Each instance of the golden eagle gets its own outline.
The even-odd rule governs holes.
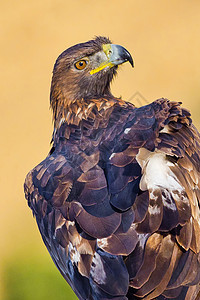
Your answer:
[[[200,135],[193,125],[188,110],[181,107],[180,103],[161,98],[150,104],[139,108],[112,95],[110,85],[119,65],[127,61],[133,66],[133,60],[130,54],[124,47],[111,43],[109,39],[104,37],[97,37],[87,42],[78,44],[64,51],[58,58],[54,66],[50,99],[51,107],[53,111],[54,129],[50,154],[28,174],[25,181],[25,195],[36,219],[43,240],[56,266],[79,298],[92,300],[107,299],[184,299],[191,300],[198,299],[200,276],[200,161]]]

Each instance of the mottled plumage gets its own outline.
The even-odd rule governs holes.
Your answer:
[[[200,189],[200,137],[190,118],[190,113],[178,103],[162,98],[148,105],[138,108],[131,104],[113,96],[110,91],[110,83],[119,65],[127,60],[133,64],[130,54],[120,46],[110,44],[108,38],[98,37],[93,40],[70,48],[61,54],[55,64],[51,89],[51,106],[53,110],[54,130],[51,150],[48,157],[26,175],[25,192],[28,203],[34,214],[44,242],[52,258],[62,275],[71,286],[79,299],[156,299],[160,300],[167,299],[191,300],[198,299],[200,276],[200,218],[199,213]]]

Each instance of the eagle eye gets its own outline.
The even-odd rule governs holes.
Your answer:
[[[76,62],[74,66],[75,66],[75,68],[79,70],[83,70],[86,66],[88,62],[89,61],[83,60],[79,60],[81,61]]]

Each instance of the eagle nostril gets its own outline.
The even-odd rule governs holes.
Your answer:
[[[107,53],[108,56],[110,57],[112,54],[113,52],[110,48]]]

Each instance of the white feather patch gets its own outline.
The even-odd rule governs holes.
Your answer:
[[[59,127],[61,127],[61,125],[65,122],[65,118],[61,118],[61,119],[59,123]]]
[[[69,249],[68,247],[70,255],[70,256],[72,263],[72,264],[76,264],[77,266],[78,262],[80,262],[80,254],[77,250],[76,247],[73,246],[71,242],[69,242]]]
[[[126,128],[124,131],[125,134],[128,134],[131,129],[132,128]]]
[[[112,153],[109,158],[110,161],[114,156],[116,153]]]
[[[171,193],[172,195],[172,191],[169,192],[168,190],[165,190],[163,191],[164,195],[162,197],[163,205],[167,208],[173,211],[176,211],[176,206],[173,200],[172,201]]]
[[[108,246],[108,243],[107,238],[103,238],[101,239],[97,239],[98,246],[103,249],[103,248]]]
[[[93,258],[91,270],[91,274],[94,280],[97,284],[105,284],[106,282],[106,275],[103,264],[101,260],[100,254],[96,253]]]
[[[141,249],[143,249],[147,240],[148,234],[138,234],[138,238],[139,246],[143,248]]]
[[[170,133],[170,130],[168,125],[164,126],[162,130],[160,130],[160,133]]]
[[[167,189],[171,191],[174,190],[179,190],[179,191],[183,190],[183,187],[182,187],[174,173],[171,171],[170,167],[174,166],[174,164],[168,160],[167,161],[166,154],[158,151],[152,152],[149,151],[143,148],[141,148],[138,153],[136,157],[136,158],[142,169],[143,175],[141,180],[140,185],[141,190],[154,189],[160,188]]]

